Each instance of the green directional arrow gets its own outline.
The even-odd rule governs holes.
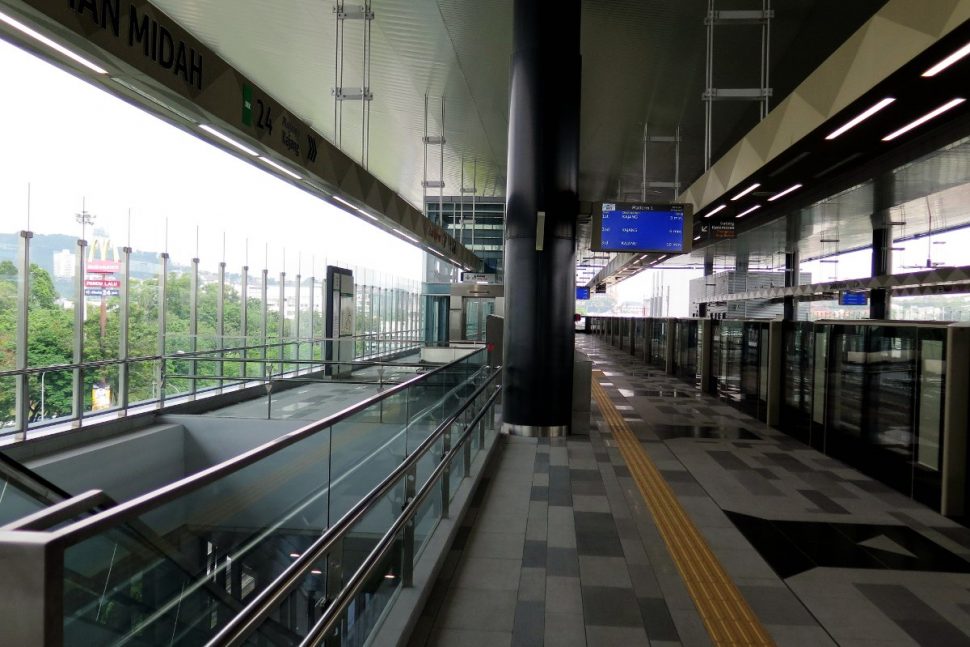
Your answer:
[[[242,120],[245,126],[252,126],[253,91],[252,85],[244,84],[242,90]]]

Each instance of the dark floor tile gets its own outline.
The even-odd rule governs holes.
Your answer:
[[[620,557],[624,556],[622,545],[615,530],[611,531],[582,531],[577,530],[577,551],[580,555],[591,556],[607,556]]]
[[[574,483],[578,481],[593,481],[600,482],[602,478],[598,470],[584,469],[570,469],[570,478]]]
[[[524,568],[544,568],[546,565],[546,556],[547,544],[545,541],[531,540],[526,540],[524,543],[522,566]]]
[[[708,450],[708,455],[724,469],[730,471],[747,471],[751,469],[749,465],[732,453],[724,450]]]
[[[577,533],[581,531],[598,531],[609,530],[615,532],[615,523],[612,515],[608,513],[598,512],[574,512],[574,521]]]
[[[917,596],[904,586],[888,584],[862,584],[855,585],[858,590],[887,616],[898,625],[918,643],[924,645],[970,646],[970,638]]]
[[[747,472],[737,472],[735,476],[736,480],[750,492],[755,495],[760,496],[781,496],[783,493],[757,472],[751,471]]]
[[[670,641],[675,642],[681,640],[674,624],[665,600],[661,598],[644,598],[640,597],[638,602],[649,641]]]
[[[767,468],[752,468],[752,471],[760,475],[764,478],[770,480],[779,480],[779,476]]]
[[[669,483],[694,483],[696,482],[693,476],[687,470],[660,470],[662,477]]]
[[[604,483],[600,480],[594,481],[591,480],[587,481],[572,481],[572,493],[579,495],[605,495],[606,493]]]
[[[549,488],[545,486],[537,486],[533,485],[531,489],[531,493],[530,500],[535,501],[548,501],[549,496]]]
[[[579,573],[578,550],[570,548],[547,547],[545,556],[546,560],[546,571],[548,576],[579,577]]]
[[[643,620],[638,602],[632,590],[627,588],[582,586],[582,591],[584,620],[586,625],[611,626],[643,626]]]
[[[816,490],[800,490],[798,492],[818,507],[822,512],[837,514],[849,514],[849,511],[827,496]]]
[[[550,488],[548,492],[548,504],[551,506],[557,506],[572,507],[573,504],[572,493],[570,489],[564,489],[560,487],[554,489]]]
[[[512,647],[543,647],[544,635],[545,607],[544,602],[534,601],[523,601],[519,600],[516,605],[512,636]]]
[[[625,465],[613,465],[614,471],[617,477],[625,477],[629,478],[631,475],[629,468]]]
[[[793,473],[809,472],[814,469],[792,456],[788,454],[776,452],[766,452],[762,455],[766,460]]]

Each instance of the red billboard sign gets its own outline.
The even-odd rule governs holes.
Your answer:
[[[91,273],[106,274],[116,273],[120,270],[121,264],[119,261],[107,260],[88,260],[86,266],[86,271]]]

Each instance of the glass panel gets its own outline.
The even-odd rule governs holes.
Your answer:
[[[334,522],[369,492],[404,459],[406,433],[401,424],[383,423],[377,407],[372,407],[336,424],[333,429],[333,452],[330,460],[333,479],[330,495],[330,522]],[[397,405],[403,413],[404,400],[401,396]]]
[[[156,637],[165,636],[164,643],[201,644],[228,615],[227,599],[239,600],[266,586],[289,562],[293,553],[299,554],[327,526],[330,440],[328,429],[143,515],[130,530],[111,529],[68,548],[65,555],[65,644],[85,645],[104,641],[103,634],[118,637],[130,634],[144,644],[157,644]]]
[[[15,410],[15,401],[16,382],[14,377],[0,377],[0,437],[15,432],[16,411]]]
[[[940,447],[942,423],[943,387],[945,372],[944,342],[940,340],[925,340],[921,340],[920,356],[919,401],[919,416],[917,460],[920,467],[936,470],[940,468]]]
[[[28,387],[30,398],[28,415],[31,424],[43,424],[47,422],[70,419],[72,412],[72,393],[73,373],[72,369],[50,369],[32,374],[28,377]],[[0,399],[10,402],[11,422],[13,413],[14,389],[13,378],[10,378],[10,390],[5,390]],[[86,400],[90,402],[90,388]]]

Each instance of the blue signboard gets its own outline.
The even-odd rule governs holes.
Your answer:
[[[643,252],[678,253],[684,251],[686,218],[683,205],[653,205],[626,203],[603,203],[598,230],[599,238],[599,251],[625,252]]]
[[[845,306],[864,306],[868,304],[866,291],[841,291],[839,295],[839,304]]]
[[[576,300],[586,300],[590,299],[590,289],[587,287],[576,287]]]

